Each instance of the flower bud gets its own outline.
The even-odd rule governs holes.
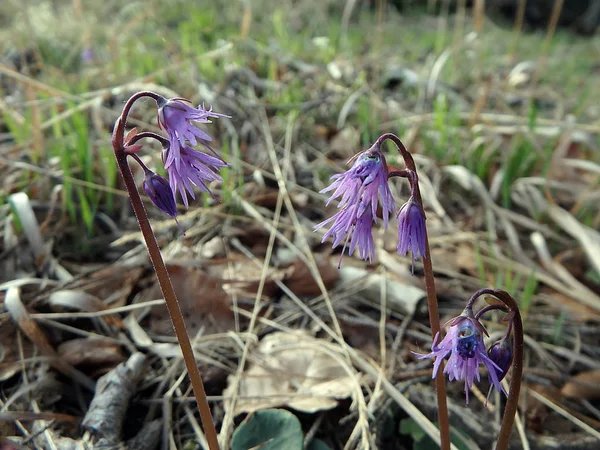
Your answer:
[[[144,191],[156,206],[171,217],[175,218],[177,214],[176,204],[172,190],[167,180],[163,177],[153,172],[148,170],[145,175],[143,186]]]
[[[502,370],[500,371],[496,370],[498,376],[498,380],[501,381],[505,377],[512,362],[513,357],[512,350],[512,341],[508,337],[492,344],[488,350],[488,357]]]
[[[401,208],[398,213],[398,243],[397,250],[400,255],[406,255],[410,249],[414,261],[420,256],[424,258],[426,254],[426,249],[425,245],[426,239],[426,232],[425,217],[419,204],[411,197]]]

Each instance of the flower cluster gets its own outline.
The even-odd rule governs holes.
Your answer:
[[[378,144],[354,156],[348,163],[353,165],[347,172],[331,176],[333,183],[320,193],[333,192],[327,201],[326,206],[339,197],[338,213],[313,227],[315,231],[328,225],[332,225],[323,237],[322,243],[333,237],[333,249],[343,244],[342,257],[347,246],[351,256],[357,248],[360,257],[364,260],[372,261],[375,253],[372,231],[373,225],[377,223],[379,205],[384,228],[388,226],[390,214],[395,210],[395,203],[388,184],[389,173],[387,163]],[[426,234],[425,217],[422,206],[412,195],[398,212],[398,253],[405,256],[410,250],[414,259],[426,256]],[[416,174],[411,173],[411,179],[416,180]],[[411,187],[415,187],[411,180]]]
[[[194,186],[214,197],[209,188],[209,184],[214,181],[222,181],[220,174],[221,169],[228,166],[210,146],[211,138],[208,134],[199,128],[197,124],[206,124],[211,123],[210,119],[228,117],[227,115],[216,113],[201,106],[195,108],[190,105],[187,100],[178,98],[169,99],[153,94],[158,106],[158,125],[167,133],[167,140],[153,133],[144,134],[160,140],[163,145],[162,159],[168,176],[168,181],[152,172],[144,166],[139,158],[135,158],[144,168],[146,175],[143,186],[145,192],[157,207],[167,214],[172,217],[176,217],[176,195],[179,194],[186,208],[189,206],[188,195],[195,200]],[[191,148],[199,144],[203,146],[213,155]],[[167,201],[168,197],[172,197],[172,201]],[[130,149],[129,154],[134,153]]]
[[[372,225],[377,222],[377,215],[379,203],[381,204],[384,227],[387,228],[390,214],[394,211],[394,201],[387,182],[387,165],[384,157],[378,149],[373,148],[359,154],[353,158],[354,163],[348,171],[342,174],[337,174],[332,177],[333,183],[320,193],[333,191],[326,204],[337,198],[341,198],[338,205],[339,211],[332,217],[315,226],[315,230],[332,223],[331,228],[324,234],[323,241],[333,236],[333,248],[344,242],[344,251],[349,242],[349,251],[350,255],[358,248],[361,259],[372,260],[375,252],[372,234]]]
[[[467,406],[469,402],[469,392],[475,381],[480,382],[479,364],[486,366],[491,387],[495,388],[500,392],[507,394],[501,383],[507,372],[512,362],[512,353],[509,339],[505,338],[495,343],[486,352],[483,335],[487,333],[478,319],[473,316],[472,309],[468,307],[461,315],[448,322],[449,328],[443,340],[438,343],[439,333],[437,333],[434,339],[431,352],[427,354],[414,353],[419,359],[434,358],[434,363],[432,379],[436,377],[444,360],[448,358],[443,373],[448,375],[450,381],[463,380]]]

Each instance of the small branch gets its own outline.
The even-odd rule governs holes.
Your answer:
[[[144,366],[145,356],[140,353],[135,353],[126,362],[122,363],[98,380],[94,397],[83,421],[83,427],[91,432],[98,441],[98,446],[117,446],[121,440],[122,428],[129,401],[135,390]]]
[[[427,232],[425,235],[425,247],[426,253],[423,259],[424,274],[432,339],[440,330],[440,324],[437,298],[429,244]],[[446,394],[445,377],[442,369],[438,371],[435,381],[438,405],[438,414],[440,429],[441,450],[447,450],[450,448],[450,433]],[[409,181],[411,182],[412,194],[416,202],[423,208],[421,195],[418,182],[416,165],[412,156],[398,137],[391,133],[386,133],[379,137],[375,143],[374,147],[382,145],[384,141],[388,139],[394,142],[398,149],[399,154],[403,157],[406,169],[414,175],[414,180],[409,176]]]

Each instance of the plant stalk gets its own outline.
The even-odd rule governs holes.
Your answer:
[[[510,442],[510,438],[516,413],[517,413],[519,397],[522,380],[524,353],[524,330],[520,311],[517,303],[513,297],[505,291],[493,289],[481,289],[472,296],[473,301],[481,295],[492,295],[502,302],[507,308],[512,317],[511,321],[513,328],[513,356],[512,371],[508,397],[504,412],[498,440],[496,446],[496,450],[507,450]]]
[[[209,447],[209,450],[220,450],[217,435],[201,377],[177,298],[155,236],[153,232],[144,206],[128,164],[123,142],[127,115],[134,101],[145,96],[151,97],[156,100],[157,94],[146,92],[140,92],[131,97],[125,105],[122,115],[117,119],[113,133],[112,142],[116,160],[122,176],[141,231],[147,246],[149,256],[154,268],[168,310],[190,379]]]
[[[432,340],[440,330],[440,325],[438,305],[428,237],[428,233],[425,233],[425,246],[426,252],[423,262],[424,275],[428,306],[430,326],[432,335]],[[446,392],[445,377],[443,370],[439,370],[435,379],[436,390],[438,406],[438,415],[440,431],[441,450],[449,450],[451,442]],[[418,173],[412,156],[398,137],[391,133],[386,133],[378,138],[374,146],[380,146],[384,141],[388,139],[394,142],[398,149],[399,154],[403,157],[406,168],[416,174]],[[422,208],[422,200],[417,179],[415,180],[413,188],[413,194],[416,201]]]

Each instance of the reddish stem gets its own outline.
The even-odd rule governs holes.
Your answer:
[[[199,411],[201,420],[210,450],[220,450],[217,435],[201,377],[179,304],[155,236],[153,232],[144,206],[131,171],[127,162],[124,139],[126,119],[131,108],[136,100],[143,97],[150,97],[158,101],[161,97],[157,94],[144,91],[135,94],[128,100],[121,115],[117,120],[113,131],[112,142],[116,160],[123,178],[127,191],[141,231],[146,243],[149,255],[155,271],[183,356]]]
[[[482,295],[492,295],[502,302],[508,308],[511,318],[509,326],[512,326],[514,330],[513,349],[513,357],[512,372],[507,403],[504,412],[496,450],[507,450],[509,445],[511,433],[518,407],[518,402],[522,380],[524,349],[524,332],[522,320],[518,305],[514,298],[505,291],[493,289],[481,289],[475,293],[471,299],[473,303],[476,299]]]
[[[429,316],[432,338],[440,331],[440,325],[437,296],[435,288],[435,284],[427,233],[425,233],[425,245],[426,253],[423,259],[423,264],[425,284],[429,312]],[[443,370],[439,370],[435,379],[438,407],[438,413],[440,432],[441,450],[450,450],[450,432],[446,393],[445,378]],[[386,133],[378,138],[373,147],[378,147],[382,145],[385,140],[392,140],[397,147],[399,154],[403,157],[406,169],[414,174],[414,180],[409,177],[411,184],[412,194],[416,202],[423,208],[421,195],[418,183],[417,170],[412,156],[398,137],[391,133]]]

